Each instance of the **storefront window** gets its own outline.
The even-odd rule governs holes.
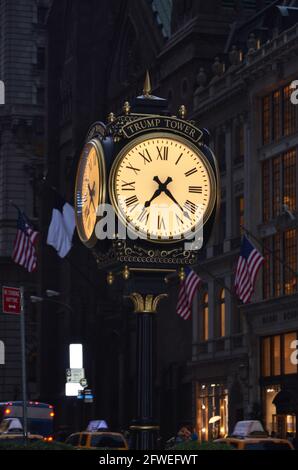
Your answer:
[[[197,384],[196,391],[196,406],[197,410],[196,414],[197,418],[196,426],[199,440],[204,441],[215,439],[219,437],[224,437],[228,431],[228,399],[227,390],[224,385],[212,383],[213,384]]]
[[[269,435],[273,437],[286,438],[295,437],[296,429],[296,416],[293,414],[276,414],[276,407],[273,402],[276,397],[281,390],[281,385],[272,384],[264,387],[262,391],[263,400],[264,408],[264,422],[265,428]]]
[[[281,363],[280,344],[280,336],[274,336],[273,339],[273,375],[280,375],[281,371]]]
[[[265,418],[264,422],[266,430],[269,434],[270,435],[275,435],[271,433],[277,432],[276,431],[274,423],[274,419],[276,414],[276,408],[274,404],[273,405],[273,401],[275,397],[280,390],[281,389],[279,385],[269,385],[271,386],[266,386],[263,390],[263,398],[264,404]]]
[[[289,332],[289,333],[278,335],[262,338],[261,343],[261,365],[262,377],[277,376],[291,374],[297,374],[297,366],[292,359],[293,358],[292,354],[296,349],[297,332]]]
[[[284,374],[292,374],[297,373],[297,366],[291,359],[291,355],[292,355],[294,348],[293,350],[292,344],[297,338],[297,333],[295,332],[293,333],[288,333],[284,335]]]
[[[263,339],[262,346],[262,375],[266,377],[271,375],[270,358],[270,337]]]

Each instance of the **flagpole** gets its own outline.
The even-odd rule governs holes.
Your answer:
[[[21,348],[22,370],[22,389],[23,411],[23,436],[26,443],[27,440],[28,433],[27,418],[27,390],[26,361],[26,357],[25,334],[25,317],[24,294],[24,288],[22,285],[20,289],[21,291],[21,311],[20,318],[21,340]]]

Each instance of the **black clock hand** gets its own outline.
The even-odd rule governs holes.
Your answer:
[[[153,195],[150,200],[146,201],[145,200],[144,207],[149,207],[152,201],[161,194],[162,190],[158,188]]]
[[[167,184],[169,184],[172,180],[171,176],[170,178],[169,176],[166,181],[163,183],[160,181],[158,176],[154,176],[153,180],[157,182],[159,184],[159,188],[157,189],[153,195],[150,200],[146,201],[144,204],[145,207],[149,207],[152,201],[161,194],[161,192],[165,191]]]
[[[93,182],[92,190],[89,184],[88,182],[88,187],[90,198],[89,209],[91,204],[91,202],[93,206],[95,210],[96,210],[96,209],[93,199],[95,186],[95,182]]]

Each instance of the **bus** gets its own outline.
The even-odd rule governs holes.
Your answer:
[[[47,440],[52,440],[53,433],[54,409],[52,405],[35,401],[27,401],[27,417],[28,433],[42,435]],[[11,401],[9,402],[0,402],[0,429],[5,429],[5,418],[7,422],[9,418],[18,418],[22,424],[23,420],[23,401]]]

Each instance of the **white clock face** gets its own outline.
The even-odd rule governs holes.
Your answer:
[[[215,202],[215,183],[212,171],[206,158],[199,150],[184,139],[167,134],[151,134],[150,136],[139,138],[122,150],[115,162],[112,169],[110,183],[111,198],[120,219],[140,235],[148,239],[169,242],[183,238],[188,234],[193,232],[205,222],[211,213]]]

